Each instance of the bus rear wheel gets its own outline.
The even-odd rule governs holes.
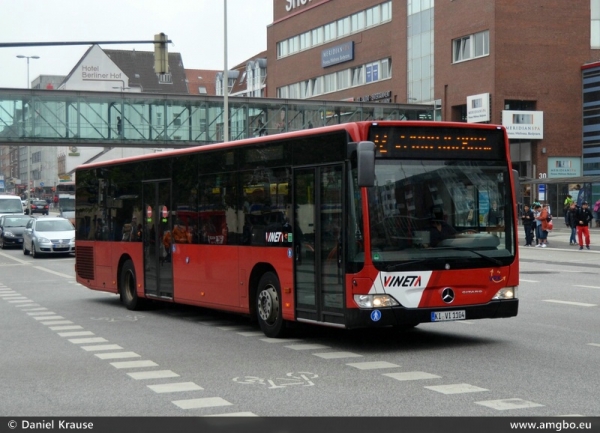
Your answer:
[[[142,304],[142,300],[140,300],[137,294],[137,289],[135,269],[132,260],[127,260],[123,265],[121,271],[119,283],[120,298],[125,307],[130,310],[137,310],[141,308]]]
[[[285,336],[286,326],[282,316],[282,307],[280,283],[276,275],[271,272],[267,272],[261,278],[259,282],[256,300],[257,304],[257,317],[260,326],[265,335],[271,338],[280,338]]]

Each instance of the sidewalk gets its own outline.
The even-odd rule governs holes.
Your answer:
[[[561,218],[553,218],[554,229],[548,233],[548,247],[563,248],[577,250],[579,249],[579,245],[569,245],[569,241],[571,232],[571,229],[564,224],[564,220]],[[590,248],[600,251],[600,228],[590,227]],[[525,242],[525,238],[523,226],[519,224],[518,229],[519,247],[523,249]],[[578,243],[578,239],[576,235],[576,240]]]

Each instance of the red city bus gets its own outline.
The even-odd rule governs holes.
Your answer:
[[[188,304],[254,316],[267,336],[283,337],[287,322],[297,321],[344,328],[395,326],[404,329],[426,322],[512,317],[518,312],[517,290],[519,278],[514,182],[506,131],[501,126],[442,122],[379,121],[351,123],[79,166],[76,175],[77,281],[91,289],[119,294],[127,309],[137,309],[150,300]],[[494,218],[487,218],[494,203]]]

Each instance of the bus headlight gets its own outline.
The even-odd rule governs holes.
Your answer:
[[[493,300],[513,299],[517,299],[518,291],[518,286],[513,286],[515,287],[506,287],[502,289],[501,289],[496,293],[492,299]]]
[[[356,294],[358,295],[354,295],[354,300],[360,308],[376,308],[396,306],[400,305],[394,298],[389,295],[384,294],[366,295],[360,295]]]

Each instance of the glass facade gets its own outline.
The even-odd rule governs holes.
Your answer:
[[[407,22],[407,98],[409,103],[433,101],[434,97],[434,0],[407,0],[407,9],[408,13]]]

